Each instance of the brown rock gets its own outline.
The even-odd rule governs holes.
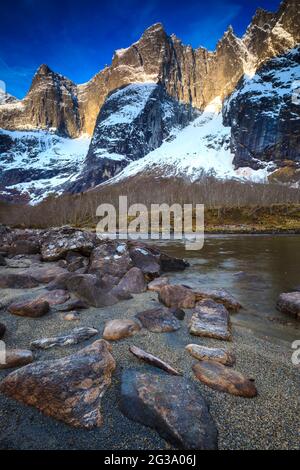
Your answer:
[[[159,299],[162,303],[168,307],[174,307],[186,309],[190,309],[195,307],[196,300],[195,295],[192,290],[180,285],[166,285],[160,289],[159,294]]]
[[[31,342],[30,346],[32,350],[33,349],[44,349],[42,350],[49,349],[55,347],[61,347],[68,346],[81,343],[81,342],[85,341],[98,334],[98,330],[92,328],[86,327],[81,328],[76,328],[71,332],[66,334],[51,338],[45,338]]]
[[[130,270],[133,265],[131,259],[127,250],[124,252],[119,252],[117,243],[107,242],[94,249],[90,257],[90,261],[89,274],[95,274],[102,277],[108,275],[114,277],[121,278]]]
[[[135,315],[145,328],[152,332],[157,333],[164,333],[176,331],[181,328],[180,322],[176,318],[168,309],[164,308],[155,308]]]
[[[228,312],[224,306],[211,300],[204,300],[197,303],[196,310],[191,319],[189,327],[190,334],[197,336],[208,337],[227,341],[231,341],[230,321]]]
[[[133,320],[127,319],[116,319],[110,321],[106,323],[105,328],[103,334],[103,339],[111,341],[115,341],[129,337],[134,335],[139,332],[141,328],[139,324]]]
[[[3,365],[0,361],[0,370],[3,369],[7,369],[20,367],[24,366],[33,362],[33,355],[31,351],[25,350],[14,349],[12,350],[6,350],[5,357],[5,362]]]
[[[133,262],[134,266],[142,270],[143,274],[147,276],[152,279],[159,276],[161,271],[160,261],[159,260],[159,256],[152,253],[149,249],[145,247],[141,247],[137,246],[130,249],[130,255]]]
[[[103,289],[101,282],[97,276],[89,274],[76,274],[67,280],[67,286],[69,291],[74,293],[76,296],[85,301],[90,305],[99,308],[116,304],[119,301],[116,297],[105,289]]]
[[[151,291],[156,292],[160,292],[161,288],[169,284],[169,278],[165,277],[160,277],[155,279],[148,284],[148,290]]]
[[[64,316],[64,320],[67,321],[79,321],[80,319],[80,314],[78,312],[74,311],[74,312],[71,311],[69,312]]]
[[[281,294],[277,303],[277,308],[283,313],[291,315],[297,318],[298,319],[300,319],[300,292],[293,292],[291,293],[285,293]]]
[[[0,391],[6,395],[23,403],[37,408],[45,414],[74,427],[91,429],[102,425],[102,418],[100,409],[101,399],[111,382],[111,375],[116,366],[114,359],[110,353],[111,349],[107,342],[101,340],[72,355],[58,360],[37,362],[12,373],[1,382]]]
[[[55,290],[48,293],[46,293],[40,296],[39,299],[48,302],[51,307],[54,306],[63,304],[70,299],[70,295],[67,291],[63,290]]]
[[[229,293],[222,289],[204,289],[202,290],[198,289],[194,291],[196,298],[196,302],[203,300],[210,299],[214,300],[214,301],[223,305],[230,311],[236,312],[242,308],[241,304]]]
[[[218,362],[225,365],[229,366],[233,366],[236,361],[235,355],[234,354],[223,349],[217,348],[211,348],[199,345],[193,344],[189,344],[191,345],[186,346],[186,350],[188,351],[190,355],[197,359],[201,361],[205,360],[206,361],[208,360]]]
[[[38,282],[31,276],[27,274],[23,273],[11,273],[7,274],[5,273],[1,273],[0,276],[0,288],[22,289],[33,288],[38,286]]]
[[[203,383],[213,389],[216,390],[234,395],[249,398],[257,397],[257,390],[254,384],[253,380],[246,378],[243,374],[221,364],[213,361],[203,361],[193,366],[193,370],[196,377]]]
[[[40,266],[34,266],[27,270],[27,274],[29,275],[39,283],[45,284],[49,283],[53,281],[59,276],[65,274],[66,274],[66,270],[58,266],[57,266],[38,265]]]
[[[17,255],[21,254],[22,255],[32,255],[40,253],[40,245],[37,240],[23,239],[19,239],[14,241],[10,247],[9,252],[12,254]]]
[[[146,291],[148,289],[147,288],[143,273],[139,268],[132,268],[127,272],[118,285],[119,288],[130,293],[134,294],[138,294]]]
[[[73,275],[74,277],[74,274],[67,271],[63,274],[59,275],[51,282],[46,286],[46,289],[50,291],[57,290],[66,290],[67,288],[67,281],[72,278]]]
[[[42,299],[26,300],[13,303],[9,306],[8,310],[11,314],[24,317],[30,317],[34,318],[41,317],[48,313],[50,308],[49,303]]]
[[[129,350],[134,356],[152,366],[159,368],[172,375],[176,375],[178,376],[183,375],[171,366],[157,357],[151,354],[146,352],[139,348],[134,346],[130,346]]]

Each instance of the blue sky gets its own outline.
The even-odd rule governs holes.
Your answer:
[[[22,99],[28,90],[33,75],[40,64],[46,63],[54,70],[61,73],[78,83],[85,82],[106,65],[110,63],[115,49],[127,47],[138,39],[146,28],[156,22],[162,22],[168,34],[174,33],[186,43],[196,47],[202,45],[212,50],[230,23],[238,36],[243,34],[258,6],[273,11],[278,9],[281,0],[179,0],[100,0],[5,0],[1,2],[0,53],[0,79],[6,83],[8,92]]]

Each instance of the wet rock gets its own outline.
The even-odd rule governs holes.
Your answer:
[[[31,342],[30,345],[31,349],[44,349],[42,350],[49,349],[55,347],[63,347],[78,344],[91,338],[99,333],[97,329],[86,327],[77,328],[69,333],[65,334],[55,337],[49,338],[45,338]]]
[[[160,262],[162,270],[162,271],[167,272],[178,271],[182,271],[186,269],[189,265],[189,263],[185,260],[169,256],[164,253],[160,253]]]
[[[0,370],[3,369],[8,369],[20,367],[24,366],[33,362],[33,356],[32,352],[27,350],[14,349],[12,350],[6,350],[5,359],[5,364],[1,364],[1,361],[0,364]]]
[[[33,288],[38,286],[38,282],[31,276],[25,273],[1,273],[0,276],[0,288],[22,289]]]
[[[50,307],[65,304],[65,302],[69,300],[70,299],[70,295],[67,291],[63,290],[55,290],[44,294],[39,297],[40,300],[45,301],[49,303]]]
[[[228,292],[222,289],[198,289],[194,291],[196,296],[196,302],[207,299],[211,299],[218,303],[223,305],[230,311],[237,312],[242,308],[241,304]]]
[[[72,311],[68,312],[64,317],[64,320],[67,321],[79,321],[80,319],[80,314],[78,312],[74,311]]]
[[[201,361],[213,361],[218,362],[224,365],[231,366],[235,365],[236,359],[234,354],[223,349],[217,348],[211,348],[199,345],[193,344],[189,344],[191,345],[186,346],[186,350],[188,351],[191,356]]]
[[[43,235],[42,240],[41,253],[44,261],[56,261],[62,258],[70,251],[78,252],[84,255],[89,255],[93,249],[96,242],[96,235],[86,231],[74,229],[70,227],[63,227],[51,230],[50,230]]]
[[[229,341],[231,340],[230,321],[228,312],[224,306],[215,302],[212,300],[204,300],[197,303],[196,310],[193,315],[189,326],[189,330],[191,335],[206,337]]]
[[[194,365],[193,368],[194,373],[198,380],[199,380],[206,385],[215,390],[228,393],[233,395],[248,398],[253,398],[257,396],[257,390],[255,386],[254,381],[247,378],[241,373],[219,363],[211,361],[203,361]]]
[[[134,356],[152,366],[159,368],[172,375],[181,376],[179,375],[183,375],[171,366],[157,357],[151,354],[146,352],[139,348],[134,346],[130,346],[129,350]]]
[[[161,288],[169,284],[169,278],[167,277],[160,277],[155,279],[148,284],[148,290],[151,291],[156,292],[160,292]]]
[[[159,256],[152,253],[149,248],[136,246],[130,249],[130,255],[133,262],[134,266],[142,270],[143,274],[147,275],[150,278],[154,278],[159,276],[161,272],[161,268],[159,258]]]
[[[2,339],[6,331],[6,326],[4,324],[0,323],[0,339]]]
[[[176,331],[181,328],[180,322],[175,317],[168,309],[164,308],[156,308],[137,314],[136,316],[143,326],[143,327],[152,332],[157,333],[163,333]]]
[[[49,303],[47,301],[37,298],[39,299],[33,299],[25,300],[13,303],[9,306],[8,310],[11,314],[24,317],[29,317],[36,318],[41,317],[48,313],[50,309]]]
[[[6,261],[4,256],[0,254],[0,266],[6,266]]]
[[[111,306],[117,303],[118,299],[112,294],[103,288],[101,282],[97,276],[89,274],[74,275],[69,279],[67,281],[67,287],[69,291],[74,293],[76,296],[85,301],[91,306],[97,307],[99,308],[107,306]]]
[[[69,312],[79,310],[87,309],[89,308],[88,303],[80,299],[72,299],[62,304],[55,306],[54,310],[58,312]]]
[[[71,426],[89,429],[102,426],[102,418],[100,409],[101,399],[111,382],[111,374],[115,369],[116,365],[111,353],[111,348],[107,342],[101,340],[72,355],[58,360],[37,362],[12,373],[1,382],[0,391],[9,397],[28,405],[34,406],[46,415],[66,423]]]
[[[189,450],[211,450],[217,448],[217,430],[209,411],[208,407],[195,384],[185,378],[161,374],[147,374],[132,370],[123,373],[122,380],[120,408],[122,413],[130,419],[156,430],[162,438],[178,448]]]
[[[119,284],[118,285],[119,288],[130,293],[134,294],[138,294],[146,291],[147,290],[147,286],[144,277],[143,272],[138,268],[131,268],[125,275],[121,280]]]
[[[110,321],[106,323],[105,328],[103,334],[103,339],[110,341],[115,341],[129,337],[133,336],[141,330],[141,327],[136,321],[128,319],[116,319]]]
[[[283,313],[291,315],[295,317],[299,320],[300,320],[300,292],[294,292],[290,293],[285,293],[281,294],[278,300],[277,304],[277,308]]]
[[[195,307],[196,297],[192,290],[180,285],[166,285],[160,289],[159,294],[159,301],[168,307],[173,307],[186,309],[190,309]]]
[[[66,270],[57,266],[53,266],[42,265],[38,266],[32,266],[27,272],[28,276],[29,275],[39,283],[43,284],[47,284],[51,282],[61,275],[66,274]]]
[[[179,320],[182,321],[185,319],[185,311],[179,308],[173,307],[168,310]]]

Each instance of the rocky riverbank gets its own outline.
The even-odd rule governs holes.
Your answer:
[[[256,337],[248,329],[232,325],[232,318],[242,305],[225,291],[192,289],[172,284],[172,275],[164,272],[187,269],[185,261],[165,255],[158,250],[145,245],[98,241],[91,234],[66,228],[58,231],[38,232],[2,231],[1,251],[4,265],[0,269],[1,300],[0,323],[6,326],[1,331],[9,352],[16,349],[23,351],[21,366],[13,371],[6,368],[0,371],[0,415],[0,448],[49,449],[158,449],[171,447],[237,449],[262,448],[299,448],[297,433],[297,414],[299,381],[298,370],[291,362],[291,352],[286,344],[274,344]],[[159,408],[153,397],[161,394],[163,401]]]

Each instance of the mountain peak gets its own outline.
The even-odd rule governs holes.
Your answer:
[[[36,73],[36,75],[47,75],[54,72],[52,72],[52,71],[47,64],[42,64],[38,69]]]
[[[158,22],[159,23],[156,23],[147,28],[144,33],[143,36],[148,36],[154,34],[161,33],[165,33],[165,31],[164,27],[162,23]]]

